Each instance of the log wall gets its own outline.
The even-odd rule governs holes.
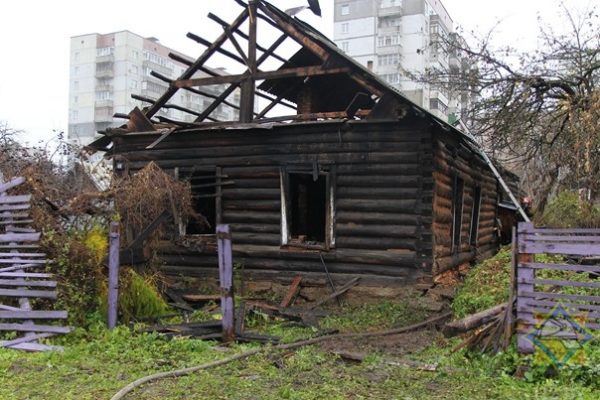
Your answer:
[[[497,231],[497,207],[498,187],[496,178],[481,158],[477,156],[456,140],[447,135],[435,134],[433,141],[434,167],[433,175],[434,179],[433,202],[433,240],[434,274],[439,273],[465,262],[489,255],[496,251],[498,246]],[[462,223],[460,233],[460,245],[458,251],[453,251],[452,244],[453,196],[453,188],[455,175],[464,180]],[[481,186],[481,202],[477,241],[474,246],[470,240],[470,233],[474,199],[475,186]]]
[[[157,136],[136,134],[115,138],[114,144],[115,161],[121,162],[131,174],[153,160],[165,170],[180,168],[220,169],[234,184],[222,187],[222,221],[231,225],[235,259],[247,270],[275,270],[290,275],[296,272],[324,272],[318,251],[281,248],[281,210],[280,171],[283,166],[318,163],[322,165],[336,165],[335,248],[321,253],[330,272],[392,276],[412,281],[430,276],[432,264],[432,221],[433,177],[432,139],[429,127],[419,121],[378,123],[359,121],[350,123],[330,122],[277,126],[272,129],[226,130],[176,132],[152,149],[145,149]],[[198,269],[216,267],[216,255],[169,246],[162,253],[166,273],[193,275]]]

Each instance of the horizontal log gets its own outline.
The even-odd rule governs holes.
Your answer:
[[[416,225],[420,216],[413,213],[408,213],[404,214],[398,213],[364,212],[355,212],[338,210],[336,214],[336,221],[339,223],[375,224],[388,225]]]
[[[30,334],[26,336],[6,341],[0,341],[0,347],[9,347],[14,348],[13,346],[24,343],[46,338],[51,337],[55,335],[54,333],[41,333],[37,334]]]
[[[276,178],[235,178],[235,188],[241,189],[242,188],[248,188],[271,189],[279,189],[280,185],[279,172]]]
[[[281,208],[281,203],[279,199],[275,200],[227,200],[223,202],[223,208],[226,210],[236,210],[259,211],[267,211],[280,212]]]
[[[0,319],[61,319],[65,319],[69,316],[67,311],[0,311]]]
[[[22,264],[20,265],[13,266],[9,267],[6,267],[0,268],[0,272],[9,272],[13,271],[26,270],[24,269],[30,270],[33,268],[39,268],[45,266],[42,264]]]
[[[281,194],[279,188],[274,189],[258,188],[260,189],[248,188],[239,189],[235,188],[224,188],[222,191],[222,195],[225,200],[250,200],[271,199],[275,200],[280,198]]]
[[[403,162],[397,163],[378,164],[374,163],[362,164],[342,164],[336,167],[338,174],[359,175],[396,175],[403,174],[416,175],[421,173],[421,166],[419,164],[412,162]]]
[[[336,243],[338,248],[361,249],[374,249],[387,250],[391,249],[406,250],[415,250],[417,241],[416,239],[379,238],[364,237],[337,236]]]
[[[406,188],[388,187],[384,188],[378,187],[338,187],[337,192],[338,199],[346,198],[351,199],[419,199],[420,191],[418,188]]]
[[[475,259],[475,253],[470,251],[469,252],[465,252],[454,255],[447,257],[440,257],[434,261],[435,266],[434,271],[435,274],[439,274],[445,271],[453,268],[459,265],[472,260]]]
[[[1,183],[0,184],[0,193],[5,192],[8,190],[20,185],[24,183],[27,180],[23,177],[16,177],[7,182]]]
[[[35,298],[33,297],[56,299],[57,297],[57,292],[53,291],[34,290],[22,289],[0,289],[0,296],[13,297],[22,297]]]
[[[31,195],[20,195],[16,196],[0,196],[0,204],[6,204],[23,203],[27,203],[31,201]]]
[[[4,347],[26,351],[34,352],[53,351],[62,351],[62,347],[58,346],[54,346],[42,344],[35,342],[25,342],[20,344],[10,345],[4,345]]]
[[[256,233],[234,232],[232,234],[232,243],[251,244],[258,244],[273,245],[277,245],[281,243],[281,234]]]
[[[234,223],[230,225],[231,231],[235,233],[235,232],[268,233],[279,234],[281,230],[280,225],[270,224],[262,224]]]
[[[7,331],[30,332],[35,332],[42,333],[46,332],[51,333],[57,333],[66,334],[71,332],[72,328],[68,327],[47,325],[18,324],[14,323],[0,323],[0,331]]]
[[[280,224],[281,220],[280,212],[254,211],[236,211],[224,210],[223,215],[224,221],[231,224],[238,223],[256,223],[254,222],[269,224]]]
[[[338,223],[336,226],[337,235],[342,236],[369,237],[396,238],[415,238],[417,234],[417,226],[405,226],[383,225],[368,225],[352,223],[345,223],[347,224]]]
[[[402,187],[406,188],[409,187],[418,187],[422,178],[420,175],[408,175],[410,176],[403,175],[393,176],[371,175],[358,176],[348,175],[339,175],[337,178],[337,183],[338,187],[342,187],[346,186],[351,187]]]
[[[338,199],[336,205],[338,210],[349,211],[385,212],[393,212],[404,213],[413,212],[417,207],[419,203],[415,200],[362,200]]]
[[[43,287],[54,288],[57,286],[57,282],[53,281],[40,281],[34,280],[12,279],[0,279],[0,286],[9,286],[32,287]]]

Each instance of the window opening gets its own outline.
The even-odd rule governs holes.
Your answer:
[[[481,201],[481,187],[477,185],[474,189],[473,200],[473,207],[471,220],[470,233],[470,243],[473,247],[477,245],[478,237],[478,230],[480,217]]]
[[[217,180],[216,171],[192,171],[187,174],[187,179],[190,183],[192,195],[192,206],[195,212],[199,214],[197,217],[191,217],[187,223],[186,230],[186,234],[211,234],[215,233],[216,215],[216,192]]]
[[[313,175],[301,173],[289,173],[289,186],[291,213],[291,223],[290,230],[291,240],[300,243],[311,244],[324,243],[326,235],[327,193],[327,179],[326,175],[318,175],[315,180]]]
[[[453,253],[457,253],[460,248],[461,233],[462,223],[463,205],[464,191],[464,180],[456,175],[454,179],[453,202],[452,236],[452,245]]]

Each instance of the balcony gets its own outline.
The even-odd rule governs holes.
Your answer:
[[[95,89],[95,91],[100,92],[100,91],[105,92],[112,92],[113,90],[112,80],[107,82],[103,80],[101,80],[97,82]]]
[[[147,59],[143,60],[142,64],[143,68],[147,68],[151,70],[161,74],[168,77],[172,78],[174,74],[174,72],[173,68],[170,68],[157,63]]]
[[[105,54],[107,55],[102,55],[96,56],[96,63],[113,63],[115,58],[114,55],[115,54]]]
[[[389,16],[396,15],[401,16],[403,9],[401,5],[397,6],[381,8],[380,7],[378,15],[381,16]]]
[[[95,77],[99,79],[108,78],[113,78],[114,76],[114,72],[112,68],[110,69],[96,69]]]

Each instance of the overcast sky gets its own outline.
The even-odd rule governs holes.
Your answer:
[[[205,17],[209,11],[231,22],[240,13],[240,7],[232,0],[171,0],[167,1],[147,0],[104,0],[100,1],[34,0],[4,1],[0,29],[0,49],[3,55],[0,64],[0,121],[6,121],[10,127],[25,131],[21,139],[33,143],[41,138],[50,139],[53,130],[67,130],[68,103],[69,37],[92,32],[105,33],[122,30],[129,30],[143,36],[155,36],[165,45],[194,57],[204,49],[185,37],[188,30],[214,40],[222,29]],[[509,44],[524,49],[535,48],[538,33],[537,20],[538,14],[555,25],[560,25],[558,0],[442,0],[456,24],[468,31],[486,32],[500,20],[500,25],[496,30],[499,44]],[[318,18],[306,10],[299,16],[331,38],[333,29],[333,0],[320,0],[324,18]],[[600,4],[600,0],[563,0],[571,10],[579,10]],[[273,4],[283,9],[305,4],[305,0],[272,0]]]

